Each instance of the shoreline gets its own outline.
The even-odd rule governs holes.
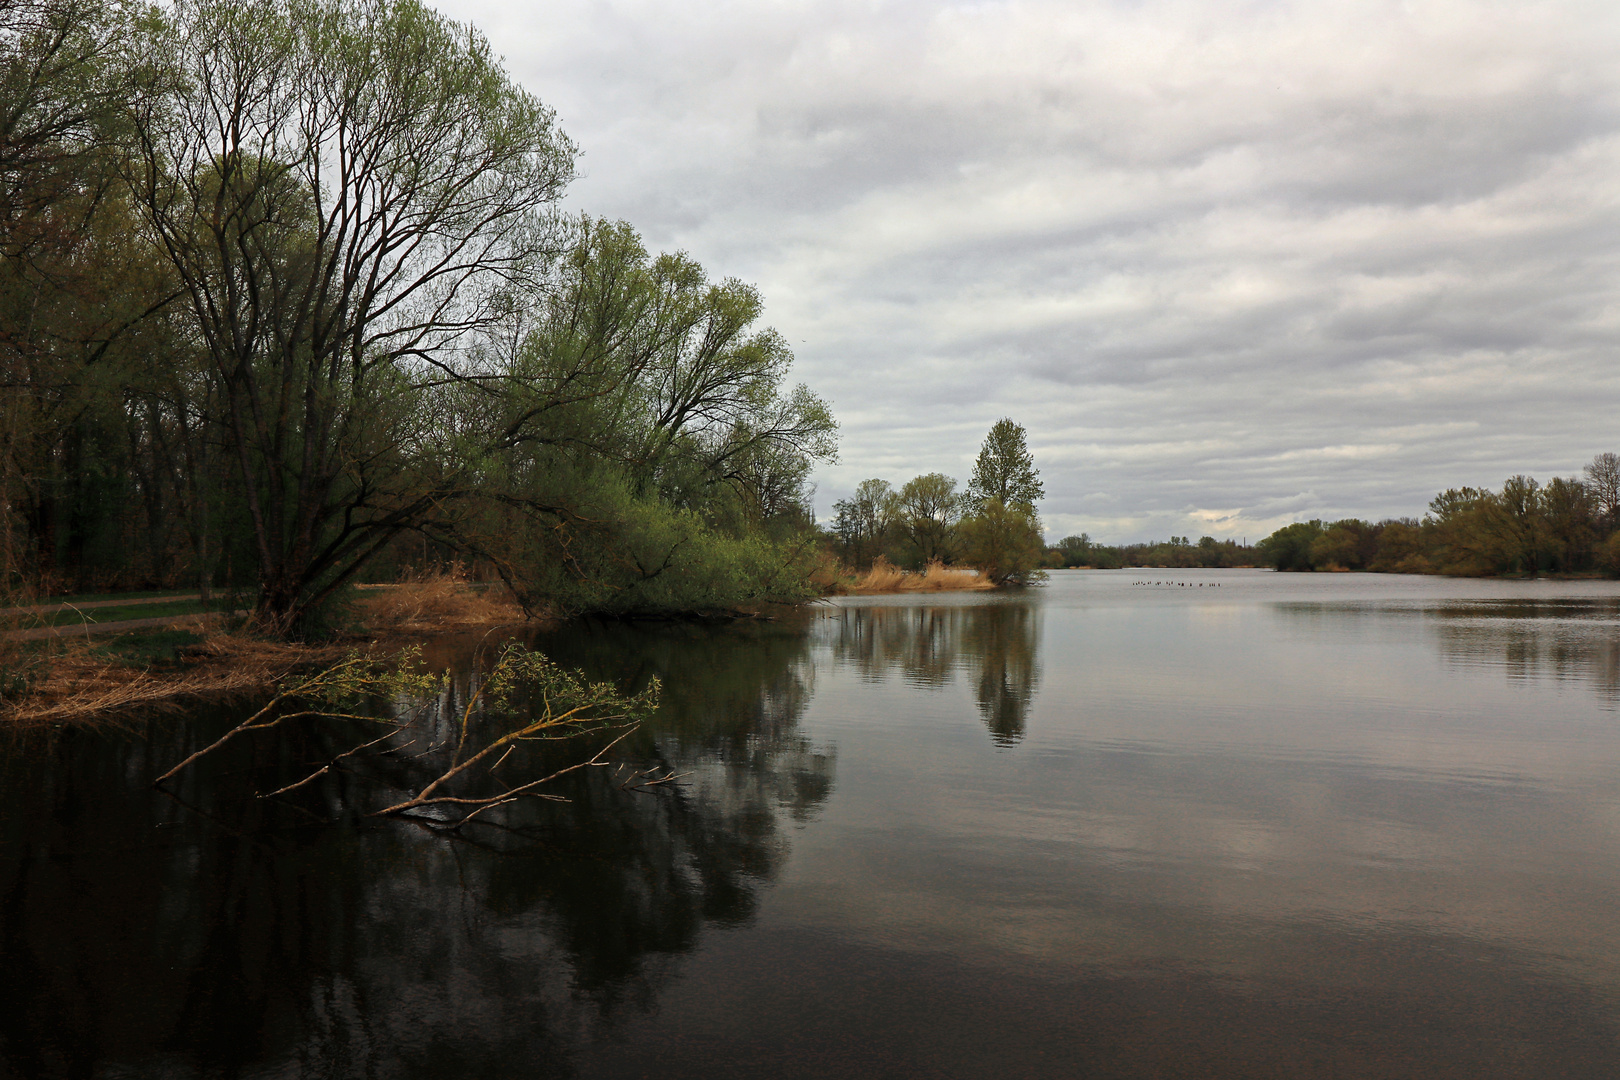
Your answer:
[[[209,626],[224,618],[224,613],[136,620],[92,626],[22,628],[0,635],[0,648],[9,648],[10,656],[0,655],[0,725],[15,729],[72,722],[99,723],[129,708],[175,709],[198,699],[271,689],[290,674],[358,652],[385,658],[439,635],[546,625],[549,617],[528,619],[513,601],[454,578],[438,578],[367,592],[354,604],[355,626],[317,643],[286,642],[257,637],[236,626]]]

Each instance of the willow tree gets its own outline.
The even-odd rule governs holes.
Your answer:
[[[478,501],[500,507],[462,530],[460,539],[501,567],[521,599],[579,610],[632,611],[723,608],[758,600],[796,598],[804,589],[806,544],[784,542],[805,531],[807,477],[813,462],[835,454],[836,425],[825,403],[803,386],[784,385],[793,356],[778,333],[756,325],[764,308],[758,289],[733,279],[710,281],[702,266],[683,253],[650,255],[628,224],[585,219],[576,225],[574,248],[556,266],[550,289],[527,310],[505,353],[497,353],[478,377],[457,383],[458,407],[446,419],[482,461]]]
[[[268,628],[292,632],[396,534],[419,524],[459,489],[456,465],[433,452],[432,412],[422,400],[437,383],[462,376],[465,347],[539,286],[561,240],[552,209],[573,172],[576,153],[547,107],[508,78],[482,35],[411,0],[183,0],[150,20],[134,46],[132,182],[154,235],[175,270],[220,391],[258,563],[257,617]]]
[[[957,526],[961,519],[964,504],[955,479],[942,473],[934,472],[915,477],[902,486],[892,504],[892,518],[912,557],[909,561],[918,567],[935,560],[946,561],[955,554],[957,546]]]

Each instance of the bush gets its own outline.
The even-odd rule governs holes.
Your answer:
[[[531,611],[549,605],[566,614],[652,615],[728,612],[751,604],[801,601],[817,595],[813,582],[821,568],[821,553],[812,536],[775,539],[755,530],[736,536],[708,524],[697,514],[651,497],[634,495],[625,482],[604,477],[589,485],[567,518],[547,527],[531,520],[500,561],[520,602]]]

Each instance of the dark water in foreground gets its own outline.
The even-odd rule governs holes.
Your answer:
[[[188,780],[177,800],[151,793],[147,782],[228,715],[154,721],[120,736],[60,733],[9,749],[0,774],[0,1075],[24,1077],[1617,1077],[1620,1057],[1620,587],[1603,583],[1476,582],[1338,575],[1058,573],[1049,587],[1017,598],[878,599],[828,607],[799,626],[566,629],[539,641],[561,661],[632,682],[659,673],[669,686],[661,716],[621,750],[629,761],[689,773],[676,787],[637,793],[600,768],[564,785],[573,802],[504,808],[455,836],[354,814],[360,794],[340,779],[295,804],[237,798],[243,776],[298,774],[300,748],[253,747]]]

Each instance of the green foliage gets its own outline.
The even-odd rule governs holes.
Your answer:
[[[420,648],[411,647],[383,660],[366,653],[352,652],[336,663],[318,672],[285,678],[277,687],[277,699],[319,703],[329,708],[350,711],[361,709],[373,698],[391,701],[425,699],[439,693],[444,677],[427,672],[421,665]]]
[[[801,601],[812,596],[809,580],[815,566],[815,550],[807,537],[772,538],[759,528],[733,535],[706,522],[701,515],[647,494],[637,494],[631,482],[608,470],[580,476],[564,494],[572,509],[563,519],[549,522],[527,515],[514,518],[499,540],[488,543],[522,602],[530,608],[553,607],[565,613],[597,613],[619,615],[668,615],[689,612],[729,612],[752,604]]]
[[[1310,567],[1326,569],[1365,569],[1375,560],[1377,551],[1377,535],[1375,527],[1356,519],[1345,519],[1328,525],[1323,533],[1312,541],[1308,553]]]
[[[1297,523],[1281,528],[1255,545],[1257,553],[1264,562],[1278,570],[1309,570],[1314,568],[1311,558],[1312,549],[1317,540],[1323,537],[1326,531],[1321,521],[1314,520],[1304,523]]]
[[[1039,520],[1032,508],[1024,504],[1009,506],[992,497],[980,503],[974,513],[963,519],[960,526],[962,551],[966,562],[979,568],[997,585],[1027,585],[1046,579],[1042,566],[1046,552]]]
[[[1033,512],[1035,505],[1044,495],[1044,489],[1027,446],[1025,430],[1009,418],[1002,418],[993,425],[982,445],[967,491],[967,498],[977,504],[999,502],[1007,507],[1022,508]]]
[[[429,392],[456,364],[468,337],[496,324],[526,290],[539,289],[558,240],[549,209],[573,173],[574,148],[555,128],[552,112],[508,78],[482,37],[411,0],[275,0],[246,6],[219,0],[187,0],[153,19],[136,42],[130,115],[136,154],[125,175],[187,303],[188,328],[225,403],[224,427],[245,501],[259,588],[258,617],[269,628],[292,633],[394,535],[418,524],[454,493],[441,457],[412,452],[431,442]]]
[[[1600,454],[1586,471],[1590,482],[1557,477],[1544,485],[1525,475],[1510,476],[1499,491],[1470,487],[1448,489],[1436,495],[1424,520],[1388,520],[1375,524],[1350,518],[1327,525],[1317,521],[1289,525],[1261,541],[1256,549],[1277,569],[1368,569],[1387,572],[1440,573],[1459,576],[1616,571],[1606,498],[1602,486],[1618,458]]]
[[[956,527],[961,518],[963,503],[954,478],[935,472],[915,477],[902,487],[894,499],[892,516],[903,547],[902,565],[917,568],[932,561],[951,562],[957,554],[958,542]]]
[[[756,290],[733,280],[710,283],[699,265],[684,255],[650,257],[628,225],[580,220],[575,247],[558,268],[556,286],[516,330],[511,348],[484,356],[485,375],[454,386],[455,403],[444,411],[479,465],[467,515],[457,523],[457,541],[494,561],[526,606],[576,612],[643,614],[730,610],[745,604],[807,598],[813,563],[807,477],[813,462],[834,457],[836,426],[826,405],[802,386],[783,387],[792,355],[775,331],[754,328],[763,306]]]
[[[1595,560],[1597,567],[1612,577],[1620,577],[1620,531],[1610,535],[1607,539],[1597,546],[1595,554]]]
[[[522,568],[535,603],[571,609],[677,608],[804,592],[801,540],[810,531],[809,470],[836,453],[836,425],[824,401],[786,380],[792,356],[780,334],[758,325],[764,302],[753,285],[710,277],[685,254],[649,255],[630,225],[555,214],[577,154],[549,109],[511,80],[481,34],[412,0],[185,0],[159,9],[29,0],[0,9],[0,83],[9,112],[0,124],[0,325],[35,328],[33,339],[0,333],[0,381],[27,391],[0,398],[0,588],[38,592],[181,582],[248,592],[261,628],[307,639],[344,624],[342,591],[380,557],[396,560],[407,536],[443,557],[511,554],[504,536],[567,535],[527,546],[567,565]]]
[[[506,646],[479,688],[486,707],[499,713],[510,713],[524,700],[536,711],[553,719],[566,717],[572,724],[601,724],[613,722],[639,722],[650,716],[657,707],[662,686],[656,676],[636,695],[624,695],[612,682],[587,680],[581,673],[563,668],[541,653],[530,650],[523,643],[513,642]]]
[[[1027,446],[1024,428],[1007,417],[994,423],[982,445],[969,486],[961,501],[963,515],[959,528],[959,545],[967,562],[980,568],[998,585],[1027,584],[1044,579],[1045,543],[1035,504],[1045,493]]]

